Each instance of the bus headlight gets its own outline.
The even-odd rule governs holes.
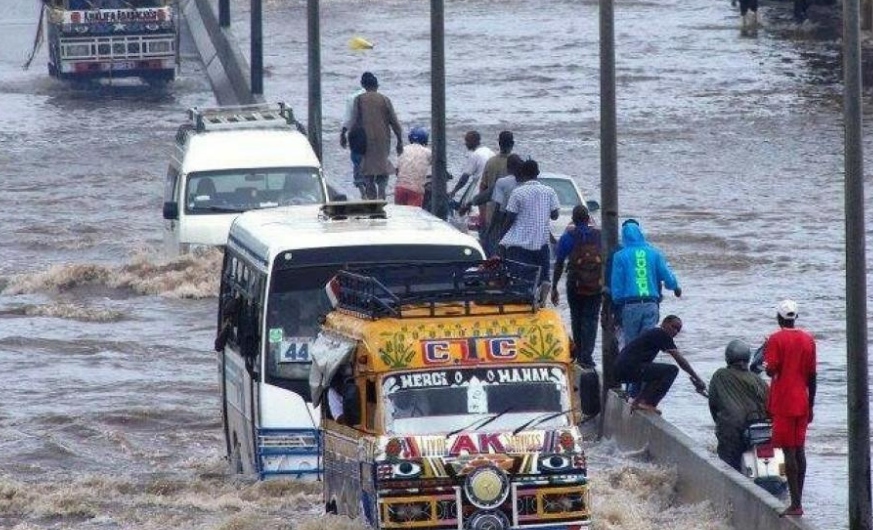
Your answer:
[[[89,44],[73,44],[65,46],[65,57],[80,57],[89,56],[91,53],[91,48]]]

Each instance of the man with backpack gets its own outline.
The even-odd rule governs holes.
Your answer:
[[[601,252],[601,234],[599,230],[589,226],[589,213],[586,207],[580,204],[574,207],[572,214],[573,227],[562,235],[557,245],[551,295],[552,303],[557,305],[559,301],[558,283],[564,271],[564,262],[568,261],[567,268],[566,295],[570,310],[572,334],[576,349],[575,354],[577,362],[584,366],[594,366],[593,354],[602,299],[603,281],[603,268]]]

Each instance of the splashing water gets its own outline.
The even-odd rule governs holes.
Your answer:
[[[42,272],[22,274],[11,279],[1,294],[7,295],[66,292],[80,287],[107,287],[112,289],[127,290],[140,295],[158,295],[170,298],[180,298],[197,299],[217,296],[220,278],[220,270],[223,253],[216,248],[178,256],[168,260],[160,258],[154,250],[136,251],[128,263],[121,266],[111,266],[96,264],[71,264],[55,265]]]

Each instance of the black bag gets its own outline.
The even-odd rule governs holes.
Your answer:
[[[354,127],[348,132],[348,141],[350,150],[354,153],[360,155],[366,154],[367,144],[367,139],[365,130],[363,124],[361,106],[359,95],[355,100],[356,117]]]
[[[568,280],[567,288],[579,296],[589,296],[602,293],[603,284],[603,270],[600,246],[600,232],[591,228],[585,238],[576,242],[568,258]]]

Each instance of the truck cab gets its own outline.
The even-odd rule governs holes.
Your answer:
[[[399,265],[341,271],[332,282],[337,301],[313,347],[310,386],[314,403],[322,403],[324,498],[326,511],[365,519],[373,528],[496,529],[548,527],[558,529],[589,528],[591,518],[586,459],[577,422],[581,419],[575,370],[560,314],[540,307],[536,288],[537,268],[516,262]]]

